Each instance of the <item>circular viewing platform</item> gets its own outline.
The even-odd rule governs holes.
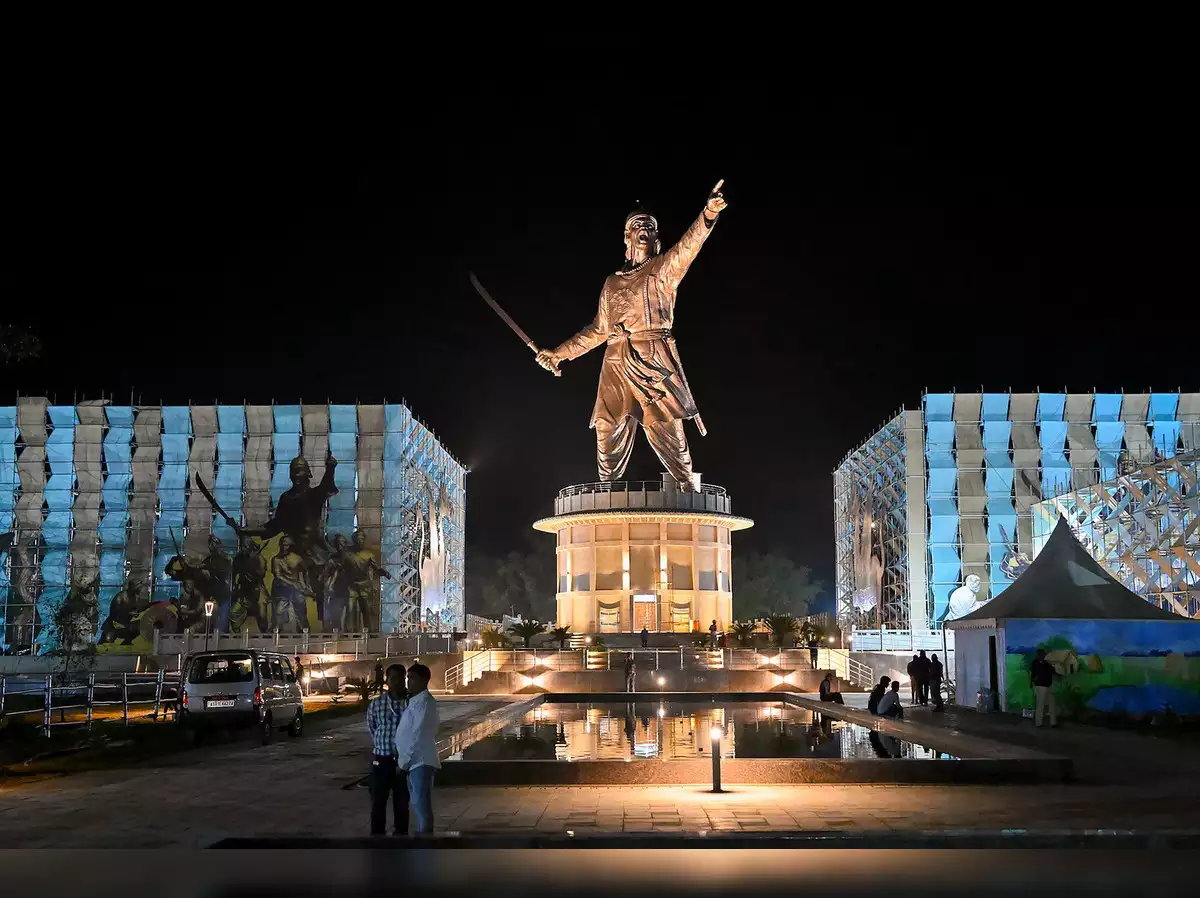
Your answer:
[[[732,515],[730,496],[723,487],[702,482],[696,491],[683,491],[670,481],[614,481],[571,485],[561,490],[555,500],[553,517],[536,522],[534,528],[550,532],[555,529],[554,520],[567,517],[601,515],[616,513],[634,514],[649,513],[713,516],[729,519],[724,523],[734,530],[746,529],[754,523],[748,519],[737,518]]]

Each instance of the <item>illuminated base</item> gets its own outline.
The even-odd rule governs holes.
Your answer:
[[[534,529],[557,535],[557,624],[576,633],[616,633],[707,632],[713,619],[723,633],[732,621],[731,532],[754,526],[751,520],[729,514],[730,500],[723,488],[702,484],[698,492],[680,492],[665,474],[662,482],[617,482],[572,486],[561,491],[555,505],[556,515],[535,522]]]

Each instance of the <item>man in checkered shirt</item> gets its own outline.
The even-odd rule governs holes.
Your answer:
[[[392,664],[386,670],[386,689],[369,704],[367,715],[367,726],[372,738],[373,758],[369,778],[369,791],[371,798],[371,835],[385,835],[387,802],[390,793],[392,798],[394,826],[393,835],[408,836],[409,796],[406,772],[397,770],[395,735],[402,714],[407,706],[406,671],[402,664]]]

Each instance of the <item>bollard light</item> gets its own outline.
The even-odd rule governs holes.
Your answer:
[[[721,727],[717,725],[713,725],[710,730],[712,762],[712,793],[722,793],[720,764],[721,760],[720,742],[722,735],[722,731]]]
[[[665,684],[665,677],[659,676],[657,679],[657,684],[661,693],[663,688]]]

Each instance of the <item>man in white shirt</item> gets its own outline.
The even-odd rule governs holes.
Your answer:
[[[407,671],[408,704],[396,729],[395,740],[398,768],[407,772],[410,801],[415,818],[417,835],[432,834],[434,830],[434,819],[431,794],[435,770],[440,768],[436,741],[436,737],[440,723],[436,702],[427,689],[432,673],[425,665],[416,662]]]
[[[899,697],[899,680],[892,680],[890,691],[886,692],[878,704],[877,716],[892,717],[892,718],[903,719],[902,703]]]

